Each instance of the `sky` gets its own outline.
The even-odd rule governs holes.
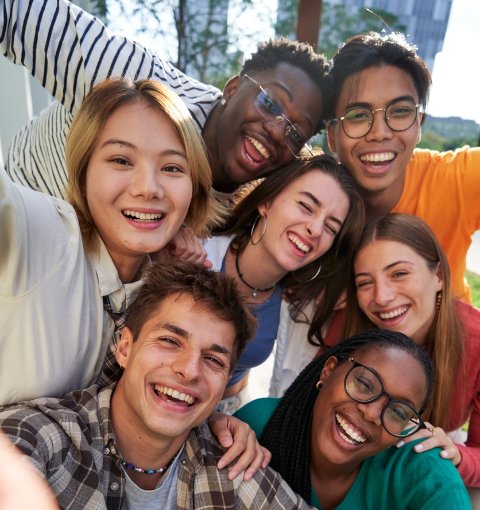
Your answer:
[[[457,116],[467,119],[473,119],[480,125],[480,0],[453,0],[446,34],[443,49],[436,57],[432,77],[433,84],[430,96],[429,106],[427,110],[433,116]]]
[[[442,51],[437,54],[432,74],[432,85],[427,113],[438,117],[457,116],[467,119],[473,119],[480,125],[480,0],[453,0],[446,34]],[[276,0],[252,0],[255,7],[250,14],[245,14],[243,19],[234,12],[230,12],[231,19],[236,21],[236,26],[244,29],[254,24],[262,23],[266,27],[261,32],[262,40],[266,40],[273,35],[273,29],[269,26],[274,18],[277,4]],[[121,33],[140,40],[146,45],[156,49],[159,53],[168,58],[168,53],[165,44],[161,45],[158,40],[149,39],[148,34],[139,35],[134,32],[134,24],[120,21],[115,19],[115,15],[112,11],[110,18],[110,24],[113,29],[121,27]],[[245,53],[246,57],[255,49],[257,41],[246,37],[240,47]]]

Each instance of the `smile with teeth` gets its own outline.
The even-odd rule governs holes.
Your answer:
[[[305,254],[310,252],[312,248],[308,246],[303,243],[302,242],[295,234],[291,233],[288,234],[288,239],[300,250],[304,252]]]
[[[393,319],[402,315],[405,314],[409,307],[405,305],[398,308],[394,310],[388,311],[390,312],[378,312],[378,316],[383,320]]]
[[[183,393],[177,391],[171,388],[160,385],[154,384],[153,386],[154,392],[158,395],[163,395],[167,396],[171,400],[175,400],[189,404],[187,405],[191,405],[195,402],[195,398],[190,395]]]
[[[122,210],[122,214],[131,220],[143,222],[155,222],[161,220],[164,215],[161,213],[143,213],[131,210]]]
[[[265,159],[270,159],[270,154],[269,152],[261,142],[256,139],[249,136],[246,136],[246,138],[255,148],[261,156]]]
[[[364,154],[360,156],[360,160],[367,162],[376,162],[374,163],[382,162],[386,162],[390,161],[394,159],[395,155],[393,152],[385,152],[381,153],[374,153]]]
[[[364,443],[366,441],[366,437],[362,435],[360,431],[354,429],[354,425],[347,421],[341,416],[337,412],[335,415],[336,422],[340,430],[339,429],[340,434],[345,441],[350,444],[353,445]]]

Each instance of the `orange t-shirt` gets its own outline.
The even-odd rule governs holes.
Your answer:
[[[416,149],[407,167],[404,188],[399,201],[391,212],[412,214],[424,220],[431,228],[445,252],[451,268],[451,286],[455,296],[470,303],[470,293],[464,277],[466,269],[466,255],[471,242],[471,237],[480,227],[480,148],[471,148],[466,146],[454,151],[440,152],[423,149]]]

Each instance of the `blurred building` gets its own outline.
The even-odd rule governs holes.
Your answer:
[[[342,3],[352,9],[369,8],[373,10],[380,9],[394,14],[402,24],[406,26],[406,34],[410,42],[414,43],[418,48],[419,53],[432,71],[436,53],[442,50],[450,12],[452,0],[357,0],[329,0],[332,5]]]
[[[400,24],[406,27],[405,34],[410,42],[416,45],[420,54],[432,71],[436,53],[441,52],[449,18],[452,0],[332,0],[324,1],[324,10],[326,5],[343,5],[350,16],[354,15],[359,9],[368,8],[374,12],[377,10],[386,11],[396,16]],[[277,20],[282,21],[292,12],[292,4],[298,4],[298,0],[278,0],[278,15]],[[379,20],[378,32],[384,28]]]

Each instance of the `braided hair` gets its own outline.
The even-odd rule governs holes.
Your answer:
[[[267,424],[260,438],[260,443],[272,452],[271,466],[280,473],[293,490],[302,496],[309,503],[311,499],[310,462],[311,454],[311,431],[314,406],[319,390],[315,387],[326,361],[334,355],[340,363],[352,356],[355,352],[364,351],[375,348],[391,348],[403,350],[418,360],[423,367],[427,382],[426,396],[419,412],[420,415],[427,407],[432,391],[434,375],[430,358],[424,349],[416,344],[408,337],[401,333],[375,329],[348,338],[339,343],[311,362],[299,375],[288,389]]]

